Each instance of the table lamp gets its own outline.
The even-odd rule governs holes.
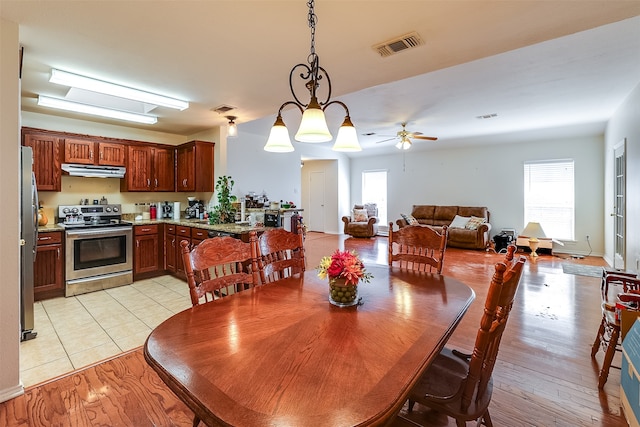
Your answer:
[[[524,237],[528,237],[529,246],[531,250],[531,257],[537,257],[538,255],[536,252],[537,248],[538,250],[539,242],[538,238],[545,237],[546,236],[539,222],[529,222],[526,226],[524,230],[520,234]]]

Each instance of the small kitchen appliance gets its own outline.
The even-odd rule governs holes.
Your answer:
[[[264,226],[269,227],[280,227],[281,225],[281,220],[280,211],[278,210],[265,210],[264,217]]]
[[[189,200],[189,206],[185,210],[185,219],[199,219],[201,213],[204,213],[204,207],[200,200]]]
[[[160,206],[160,218],[165,219],[173,219],[174,215],[173,212],[174,206],[173,202],[164,201]]]

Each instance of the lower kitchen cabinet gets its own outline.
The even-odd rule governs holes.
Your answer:
[[[165,225],[164,242],[164,269],[172,273],[176,273],[176,266],[178,250],[176,235],[176,225],[170,224]]]
[[[35,301],[62,296],[64,296],[64,252],[62,246],[62,232],[58,231],[51,232],[39,233],[37,242],[36,255],[34,266],[34,299]]]
[[[162,255],[160,251],[159,238],[160,240],[160,225],[155,224],[151,225],[144,225],[134,226],[134,246],[133,250],[134,260],[134,281],[137,275],[152,273],[158,273],[162,271],[161,264]]]

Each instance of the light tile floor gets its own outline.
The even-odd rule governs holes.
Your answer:
[[[167,275],[135,282],[129,285],[67,298],[63,297],[37,302],[34,308],[34,322],[37,335],[35,339],[22,342],[20,348],[21,378],[25,387],[39,383],[142,345],[153,328],[169,317],[191,306],[187,282]]]

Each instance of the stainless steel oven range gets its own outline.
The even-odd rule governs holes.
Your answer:
[[[108,205],[89,205],[59,206],[58,211],[59,224],[65,228],[66,278],[65,295],[66,297],[129,284],[133,283],[132,224],[122,221],[121,206],[117,204]]]

